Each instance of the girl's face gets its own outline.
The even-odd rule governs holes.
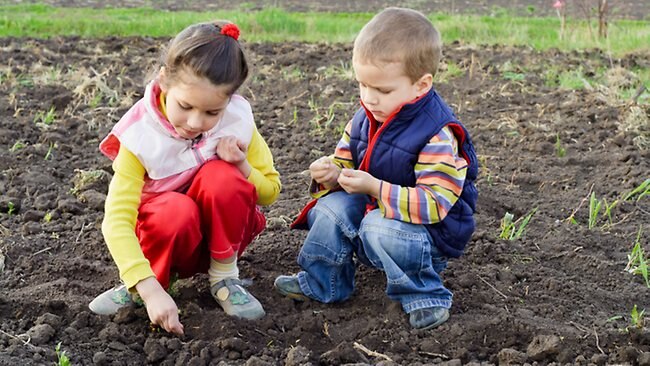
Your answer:
[[[387,118],[401,106],[414,100],[429,91],[432,85],[432,78],[431,74],[426,74],[419,80],[414,83],[410,79],[405,73],[403,64],[399,62],[388,63],[378,65],[366,62],[353,58],[353,66],[356,78],[359,84],[360,95],[361,99],[365,106],[372,114],[376,121],[381,122],[385,122]]]
[[[204,132],[209,131],[219,122],[230,100],[230,85],[214,85],[206,78],[196,76],[194,73],[181,70],[171,83],[165,76],[164,69],[160,73],[161,87],[166,97],[166,106],[167,118],[180,136],[186,139],[194,139]]]

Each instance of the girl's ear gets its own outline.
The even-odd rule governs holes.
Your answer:
[[[166,71],[164,66],[160,68],[158,75],[159,84],[161,89],[164,93],[167,93],[167,88]]]
[[[430,73],[426,73],[428,74],[423,75],[420,79],[416,81],[415,85],[417,90],[418,96],[424,95],[425,94],[429,92],[432,87],[433,77],[434,76]]]

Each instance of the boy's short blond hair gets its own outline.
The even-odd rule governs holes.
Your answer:
[[[355,40],[352,59],[375,64],[399,62],[403,63],[405,73],[413,83],[424,75],[429,73],[435,76],[442,53],[442,43],[440,35],[428,18],[421,13],[411,9],[390,7],[375,15],[362,29]]]

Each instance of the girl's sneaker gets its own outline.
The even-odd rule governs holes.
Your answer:
[[[139,296],[130,294],[123,283],[97,296],[89,305],[90,310],[95,313],[101,315],[112,315],[117,313],[119,309],[137,304],[141,306],[142,302]]]
[[[266,314],[260,302],[244,288],[241,280],[234,278],[228,278],[218,282],[211,287],[211,294],[228,315],[250,320],[255,320],[261,318]]]

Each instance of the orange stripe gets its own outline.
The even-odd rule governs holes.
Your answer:
[[[422,202],[420,201],[418,191],[416,188],[407,188],[412,190],[412,194],[411,197],[414,197],[413,202],[415,206],[415,209],[411,211],[409,206],[409,209],[411,213],[411,222],[415,224],[419,224],[423,222],[420,216],[420,210]]]
[[[346,160],[350,160],[352,159],[352,155],[349,149],[336,149],[335,154],[335,155],[337,158],[341,158]]]
[[[444,207],[439,204],[437,204],[438,210],[438,217],[441,222],[445,217],[446,217],[448,212],[444,209]]]
[[[434,185],[438,186],[451,192],[457,196],[459,196],[462,191],[461,187],[459,187],[456,185],[448,181],[442,180],[438,180],[431,182],[427,182],[426,185],[432,187],[430,188],[435,189]],[[423,184],[425,183],[418,182],[418,184]]]
[[[388,204],[385,205],[386,214],[386,218],[390,218],[394,217],[394,211],[391,205],[389,192],[390,194],[390,184],[382,184],[382,191],[381,193],[382,201]]]
[[[462,187],[460,187],[454,182],[441,177],[436,177],[436,182],[431,184],[436,184],[452,192],[458,196],[461,192],[462,191]]]
[[[421,153],[418,157],[418,163],[433,163],[444,162],[451,165],[455,165],[455,159],[453,155],[444,153]]]

